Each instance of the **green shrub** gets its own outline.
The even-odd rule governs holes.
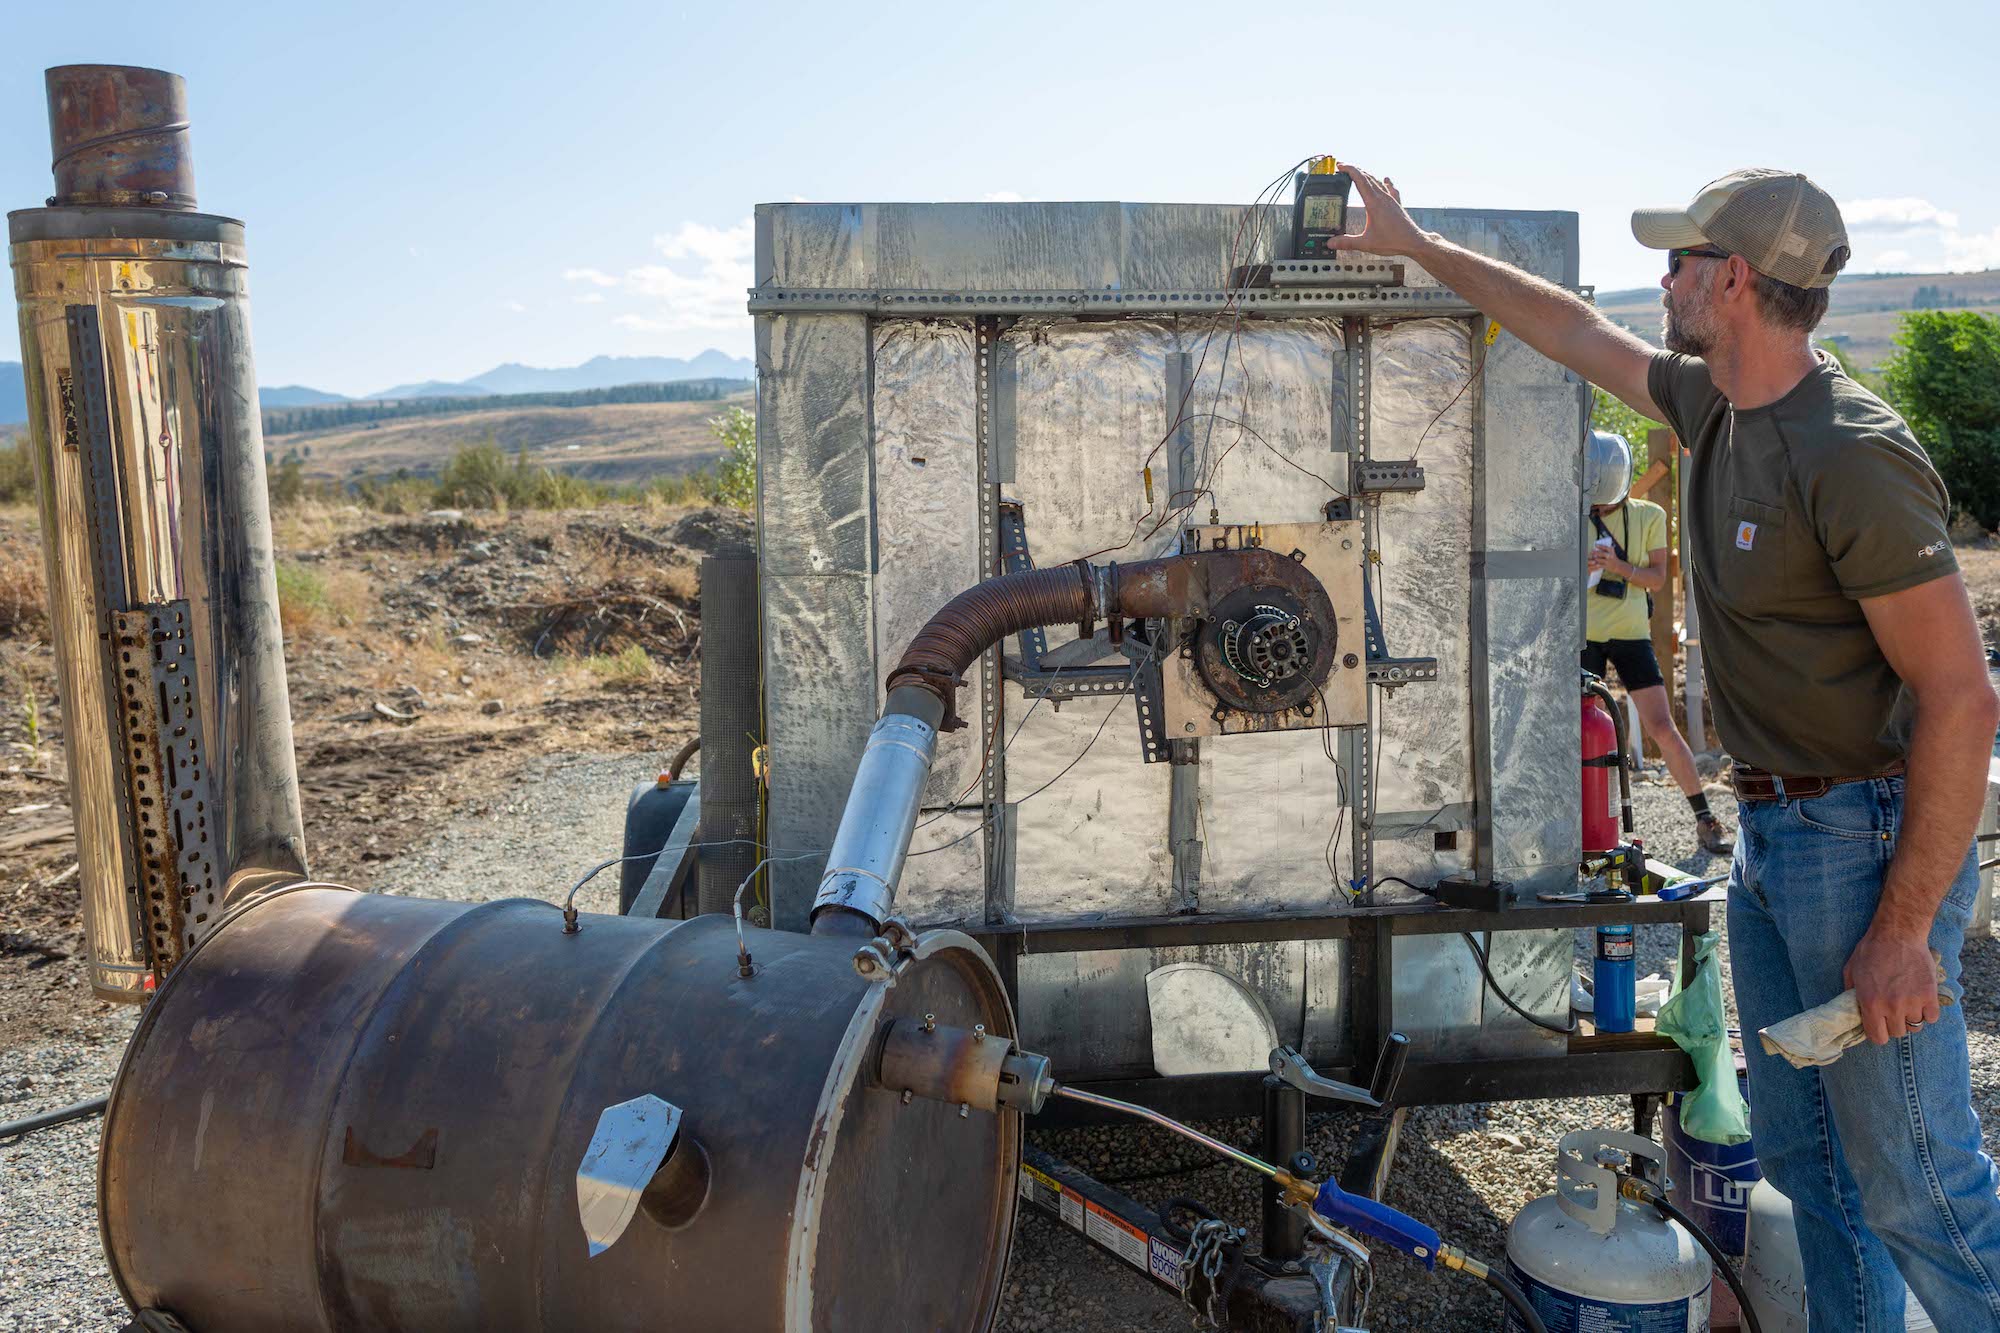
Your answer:
[[[587,671],[609,685],[635,686],[650,682],[654,675],[654,664],[643,646],[633,642],[617,653],[593,655],[583,659],[583,665]]]
[[[1887,399],[1909,422],[1949,490],[1955,509],[1969,515],[1987,532],[2000,526],[2000,318],[1971,311],[1917,311],[1905,314],[1896,340],[1899,350],[1882,370]]]
[[[27,434],[17,433],[0,442],[0,503],[33,503],[36,497],[36,486],[32,448]]]

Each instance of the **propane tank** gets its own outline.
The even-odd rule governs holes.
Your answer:
[[[1647,1205],[1619,1197],[1618,1170],[1631,1170],[1665,1189],[1663,1152],[1653,1141],[1618,1130],[1588,1129],[1565,1134],[1558,1147],[1556,1192],[1532,1201],[1517,1215],[1509,1229],[1508,1256],[1513,1278],[1549,1329],[1588,1329],[1605,1333],[1646,1333],[1670,1329],[1677,1333],[1708,1333],[1711,1272],[1708,1258],[1688,1232]],[[1525,1333],[1525,1324],[1510,1311],[1506,1333]]]
[[[1807,1294],[1793,1208],[1789,1199],[1767,1180],[1759,1180],[1749,1191],[1746,1228],[1747,1252],[1741,1274],[1753,1310],[1764,1333],[1808,1333]],[[1932,1333],[1937,1327],[1906,1286],[1905,1333]]]
[[[1616,767],[1620,761],[1616,724],[1600,701],[1590,693],[1583,693],[1582,698],[1581,731],[1582,745],[1582,849],[1585,855],[1611,850],[1620,843],[1619,796],[1615,778]]]

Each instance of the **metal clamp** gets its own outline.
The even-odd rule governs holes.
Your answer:
[[[872,980],[880,977],[897,978],[915,955],[918,944],[917,937],[905,919],[892,915],[884,922],[879,934],[858,950],[853,959],[854,968],[863,978]]]
[[[1297,1050],[1288,1046],[1278,1046],[1270,1054],[1270,1072],[1284,1083],[1310,1096],[1353,1103],[1377,1110],[1391,1102],[1408,1056],[1409,1039],[1401,1033],[1389,1033],[1378,1061],[1371,1087],[1367,1089],[1321,1077]]]

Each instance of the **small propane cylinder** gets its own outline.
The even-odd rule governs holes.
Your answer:
[[[1665,1158],[1658,1144],[1627,1132],[1589,1128],[1565,1135],[1558,1146],[1556,1192],[1530,1202],[1515,1218],[1509,1230],[1508,1256],[1513,1278],[1552,1333],[1708,1333],[1711,1271],[1707,1256],[1684,1227],[1660,1217],[1652,1207],[1619,1197],[1618,1171],[1630,1171],[1665,1188]],[[1525,1333],[1525,1324],[1510,1311],[1506,1333]]]
[[[1598,927],[1593,975],[1594,1019],[1596,1030],[1603,1033],[1628,1033],[1634,1031],[1636,1023],[1636,967],[1634,930],[1630,924],[1608,924]]]

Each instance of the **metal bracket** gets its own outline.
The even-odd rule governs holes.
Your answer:
[[[1139,694],[1149,687],[1158,698],[1158,668],[1140,671],[1135,683],[1132,667],[1148,655],[1129,638],[1114,644],[1108,635],[1098,638],[1094,649],[1088,640],[1063,645],[1056,654],[1086,657],[1095,650],[1101,656],[1118,656],[1120,665],[1102,666],[1087,664],[1050,666],[1046,632],[1040,626],[1022,631],[1016,638],[1019,658],[1002,658],[1002,677],[1020,684],[1026,697],[1059,703],[1086,697],[1124,694],[1129,687]],[[1002,499],[998,504],[1000,566],[1004,574],[1035,569],[1026,529],[1024,507],[1017,501]],[[1147,731],[1142,698],[1142,735]]]
[[[1393,461],[1356,461],[1351,468],[1350,488],[1355,495],[1362,496],[1396,492],[1417,492],[1425,489],[1425,471],[1422,465],[1411,461],[1397,460]]]
[[[1388,653],[1372,591],[1372,580],[1363,578],[1364,626],[1367,682],[1391,690],[1405,684],[1421,682],[1435,682],[1438,678],[1438,660],[1433,657],[1395,657]]]
[[[1317,313],[1338,314],[1357,312],[1468,316],[1479,313],[1467,300],[1442,287],[1350,286],[1133,290],[1103,289],[1003,289],[997,290],[792,288],[767,286],[749,289],[747,305],[750,314],[843,313],[889,316],[1106,315],[1202,314],[1232,312],[1283,317]]]

